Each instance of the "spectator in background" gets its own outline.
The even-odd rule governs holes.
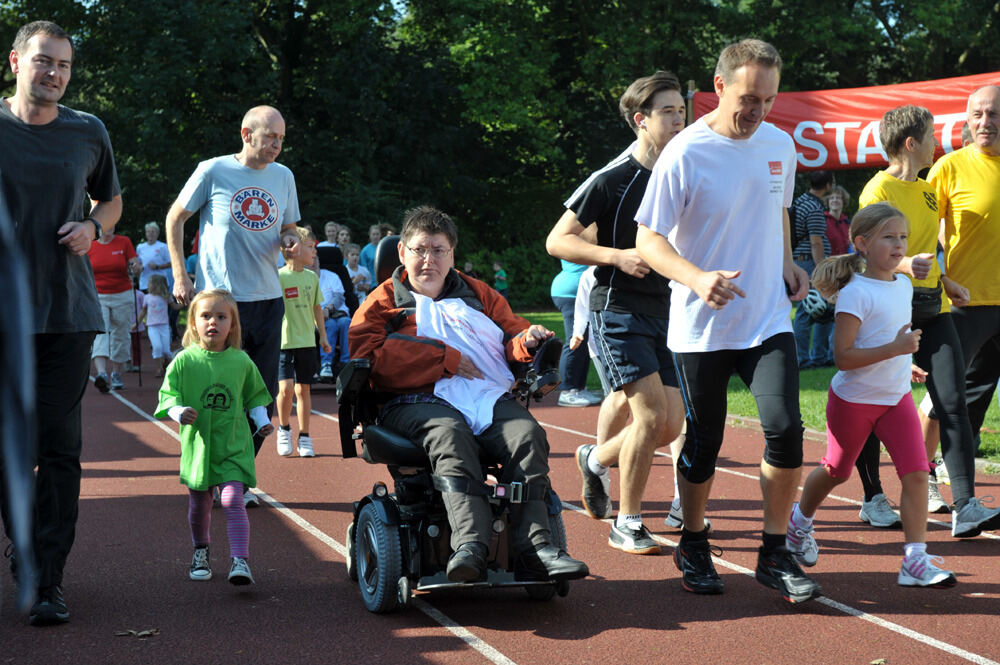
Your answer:
[[[338,230],[337,239],[337,246],[343,250],[347,245],[351,244],[351,232],[348,227],[341,225]]]
[[[478,273],[474,268],[472,261],[466,261],[464,264],[463,273],[475,279],[481,279]]]
[[[827,212],[825,213],[826,219],[826,236],[829,242],[832,256],[849,253],[851,249],[849,234],[850,220],[844,211],[850,203],[850,195],[841,185],[836,185],[826,198]]]
[[[350,313],[345,297],[345,287],[339,275],[329,270],[320,268],[318,256],[311,269],[319,275],[319,287],[321,295],[321,305],[324,315],[324,323],[327,339],[332,347],[330,351],[322,351],[320,355],[321,366],[319,375],[322,380],[332,380],[349,359],[348,340],[348,330],[350,323]],[[351,245],[354,249],[355,263],[357,262],[358,249],[356,245]],[[363,294],[358,294],[359,303],[363,298]]]
[[[602,399],[586,390],[586,382],[590,363],[586,343],[589,333],[583,332],[583,343],[572,349],[568,341],[573,337],[576,296],[581,276],[588,267],[561,259],[561,271],[553,278],[550,291],[553,302],[562,314],[565,334],[560,361],[560,376],[562,383],[562,390],[557,402],[559,406],[570,407],[584,407],[599,404]]]
[[[508,282],[508,276],[501,262],[497,260],[493,262],[494,278],[494,289],[500,293],[505,298],[507,298]]]
[[[826,236],[826,219],[823,198],[831,192],[835,184],[833,174],[827,171],[814,171],[809,174],[810,189],[798,197],[793,204],[795,212],[795,228],[791,236],[801,239],[792,249],[794,262],[811,276],[816,267],[831,251],[829,241]],[[797,355],[800,369],[833,365],[832,349],[829,342],[834,324],[814,322],[803,306],[796,307],[793,326]]]
[[[324,226],[324,234],[326,239],[320,242],[315,246],[319,247],[338,247],[338,235],[342,227],[337,222],[329,221]]]
[[[116,234],[113,227],[103,233],[96,243],[92,243],[88,254],[93,271],[105,329],[95,338],[92,351],[92,358],[96,369],[95,386],[103,393],[107,393],[109,389],[120,390],[124,388],[121,371],[130,358],[130,331],[135,311],[135,302],[131,275],[139,272],[143,268],[129,237]]]
[[[346,266],[358,299],[359,304],[363,301],[366,295],[372,286],[372,277],[368,270],[359,264],[360,250],[356,244],[351,243],[345,246]]]
[[[136,249],[137,255],[142,265],[142,271],[139,276],[139,289],[148,293],[148,284],[150,276],[154,274],[161,274],[167,281],[168,287],[172,289],[173,280],[169,250],[166,244],[159,240],[160,234],[160,228],[155,221],[150,221],[145,226],[145,232],[146,242],[140,243]]]
[[[364,267],[372,277],[373,281],[377,280],[374,264],[376,247],[383,236],[380,225],[376,224],[372,224],[369,228],[368,236],[369,242],[360,252],[360,265]]]

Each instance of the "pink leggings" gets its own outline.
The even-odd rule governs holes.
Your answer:
[[[919,422],[911,392],[904,395],[898,403],[892,406],[852,403],[841,399],[830,388],[826,407],[827,425],[827,451],[820,463],[829,468],[830,476],[836,478],[848,478],[869,434],[873,432],[885,445],[900,477],[916,471],[930,471]]]
[[[230,547],[230,556],[248,558],[249,523],[243,498],[244,487],[241,482],[230,481],[220,485],[221,503],[227,519],[227,530]],[[213,494],[211,489],[203,491],[189,489],[189,519],[193,544],[197,546],[207,546],[210,542],[211,513],[213,502]]]

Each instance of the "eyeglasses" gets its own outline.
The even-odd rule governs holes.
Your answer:
[[[436,260],[442,259],[449,255],[454,250],[451,248],[438,247],[430,248],[425,247],[415,248],[407,246],[406,247],[409,251],[423,260],[427,259],[429,256]]]

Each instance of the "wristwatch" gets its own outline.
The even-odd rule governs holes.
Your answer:
[[[94,240],[98,240],[102,237],[103,231],[102,227],[99,221],[92,217],[87,217],[82,221],[88,221],[92,222],[96,230],[96,234]]]

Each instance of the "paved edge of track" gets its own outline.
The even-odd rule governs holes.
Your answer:
[[[822,596],[815,601],[829,607],[949,654],[979,665],[1000,665],[997,661],[987,658],[826,597]],[[420,598],[412,597],[409,603],[496,665],[518,665],[514,661],[461,625]],[[346,559],[348,549],[333,537],[327,534],[267,493],[256,489],[254,493],[292,522]],[[118,393],[113,393],[114,397],[131,410],[159,427],[179,441],[179,434]],[[714,556],[716,563],[728,569],[751,577],[755,577],[755,571]],[[541,426],[595,440],[595,435],[540,421]],[[652,533],[653,538],[661,544],[676,547],[678,542]],[[337,417],[313,409],[312,414],[334,422],[340,422]],[[756,480],[757,476],[728,469],[719,468],[724,472]],[[582,508],[563,500],[564,506],[579,514],[586,514]],[[834,499],[855,504],[860,503],[854,500],[830,495]],[[992,534],[981,534],[996,539],[1000,537]],[[670,457],[665,453],[657,452],[659,456]],[[932,519],[932,523],[945,524]]]

